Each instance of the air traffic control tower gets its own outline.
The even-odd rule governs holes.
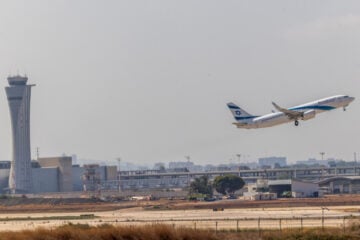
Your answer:
[[[12,130],[12,157],[9,181],[9,188],[11,193],[28,193],[32,191],[31,159],[30,142],[30,107],[31,87],[35,85],[27,85],[28,78],[18,75],[16,76],[10,76],[7,78],[9,86],[5,88],[9,104]]]

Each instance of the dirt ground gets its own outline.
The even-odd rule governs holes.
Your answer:
[[[219,229],[272,228],[281,228],[320,227],[324,225],[334,227],[350,226],[354,218],[360,219],[360,195],[349,196],[330,196],[326,198],[314,199],[286,199],[266,201],[223,200],[212,202],[191,202],[183,200],[132,201],[114,202],[106,202],[95,200],[88,201],[84,200],[79,201],[75,199],[62,201],[44,200],[23,200],[17,203],[0,201],[0,231],[11,230],[15,231],[40,227],[51,228],[70,223],[96,225],[106,224],[119,225],[140,225],[158,223],[170,224],[177,227],[185,226],[195,228]],[[60,220],[78,216],[94,214],[97,218],[89,219]],[[223,211],[213,211],[214,208],[223,208]]]
[[[341,206],[353,206],[360,205],[360,195],[332,195],[323,198],[283,199],[263,201],[256,201],[236,199],[234,200],[223,200],[211,202],[205,202],[181,200],[171,200],[165,199],[153,201],[129,201],[107,202],[96,199],[86,199],[82,198],[70,199],[64,199],[29,198],[19,199],[0,199],[0,213],[35,212],[83,212],[90,211],[92,212],[117,210],[122,209],[138,207],[140,206],[149,209],[183,210],[192,209],[205,209],[222,208],[226,209],[243,208],[278,208],[301,207]]]

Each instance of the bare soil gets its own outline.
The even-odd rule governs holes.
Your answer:
[[[13,213],[36,212],[91,212],[110,211],[128,208],[141,207],[151,210],[176,210],[199,209],[207,209],[222,208],[226,209],[257,208],[277,208],[300,207],[325,206],[343,206],[360,205],[360,195],[333,195],[322,198],[285,199],[263,201],[256,201],[236,199],[234,200],[223,200],[211,202],[207,202],[180,200],[167,200],[167,199],[152,201],[130,201],[108,202],[102,201],[98,199],[74,198],[72,199],[66,198],[63,199],[59,198],[55,199],[47,198],[28,198],[0,199],[0,213]]]

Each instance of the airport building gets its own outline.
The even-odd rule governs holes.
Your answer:
[[[285,167],[287,165],[287,161],[286,157],[267,157],[263,158],[259,158],[258,160],[260,168],[261,167],[269,167],[273,168],[280,167]]]
[[[320,187],[320,191],[321,191],[325,194],[359,194],[360,192],[360,176],[336,176],[319,181],[318,183]]]
[[[18,76],[10,76],[7,78],[9,86],[5,88],[10,111],[12,130],[12,162],[10,170],[9,183],[10,192],[15,193],[27,193],[32,192],[31,154],[30,149],[30,105],[31,89],[33,85],[27,85],[28,77]]]
[[[65,156],[61,157],[58,157],[40,158],[37,160],[41,168],[57,168],[58,184],[58,191],[61,192],[70,192],[73,190],[72,185],[72,158],[70,157]]]
[[[72,157],[62,156],[60,157],[56,157],[40,158],[31,162],[31,173],[32,191],[27,193],[52,193],[82,191],[114,190],[118,190],[119,186],[118,180],[118,172],[116,166],[101,166],[97,164],[93,164],[81,166],[77,165],[72,165]],[[11,161],[0,161],[0,193],[9,193],[9,181],[11,165]]]
[[[319,187],[318,183],[311,182],[292,179],[287,179],[285,180],[269,180],[268,183],[269,192],[272,193],[276,193],[278,197],[318,197],[319,195]]]

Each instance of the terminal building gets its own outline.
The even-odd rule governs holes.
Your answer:
[[[338,176],[330,178],[329,178],[319,181],[318,183],[320,187],[320,191],[321,191],[325,194],[360,194],[360,176]]]

